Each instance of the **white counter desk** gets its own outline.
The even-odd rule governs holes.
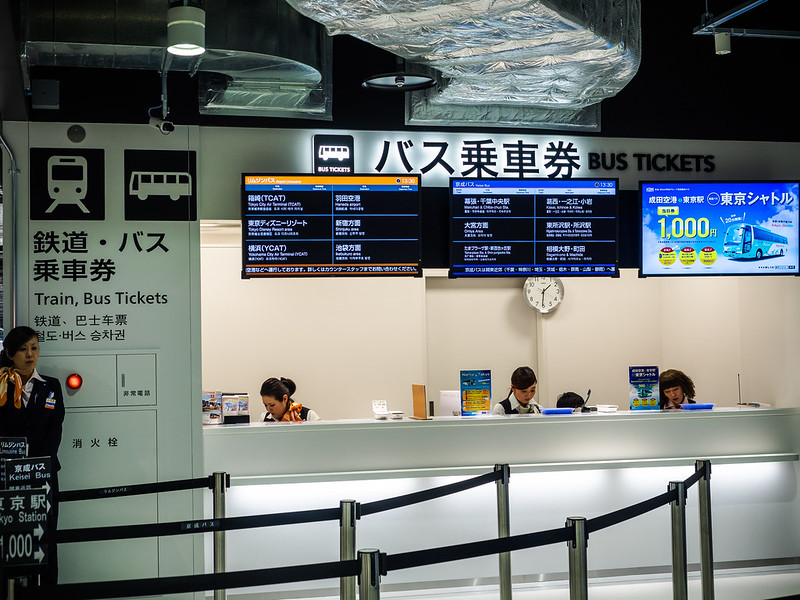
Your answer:
[[[495,464],[509,463],[515,471],[685,464],[700,457],[719,462],[744,462],[774,460],[797,460],[800,449],[800,409],[768,409],[734,408],[708,411],[628,411],[613,413],[580,413],[564,415],[515,415],[504,417],[439,417],[428,421],[371,419],[270,424],[262,423],[205,427],[204,432],[204,463],[206,472],[226,471],[238,482],[242,477],[274,482],[448,475],[481,473]],[[275,458],[284,450],[281,461]]]
[[[683,480],[693,474],[695,458],[712,460],[712,506],[715,560],[719,567],[780,563],[800,558],[800,471],[800,409],[725,408],[708,411],[595,413],[469,418],[442,417],[427,421],[355,420],[215,426],[203,430],[205,474],[221,470],[231,474],[232,486],[228,493],[228,516],[275,513],[337,506],[342,498],[366,503],[457,481],[490,471],[494,464],[510,464],[511,534],[520,534],[563,526],[566,516],[595,517],[666,492],[669,481]],[[488,485],[452,496],[364,518],[358,522],[357,548],[374,547],[390,554],[496,537],[495,488]],[[670,563],[669,509],[665,507],[590,536],[587,566],[596,576],[664,572]],[[338,522],[228,532],[228,569],[253,569],[286,564],[302,564],[338,560]],[[391,573],[382,580],[387,589],[409,589],[496,581],[498,560],[494,556]],[[559,546],[518,551],[511,556],[515,582],[563,577],[567,570],[567,551]],[[687,516],[689,563],[699,562],[696,489],[690,489]],[[316,588],[337,590],[335,581],[280,586],[283,595]]]

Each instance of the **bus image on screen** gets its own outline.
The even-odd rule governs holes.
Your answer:
[[[746,223],[738,223],[728,227],[724,237],[723,254],[729,258],[740,259],[754,259],[759,260],[766,257],[777,256],[783,256],[788,251],[788,241],[787,237],[777,234],[765,228]]]

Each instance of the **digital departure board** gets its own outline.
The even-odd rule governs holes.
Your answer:
[[[244,174],[242,182],[242,230],[243,278],[280,276],[339,275],[413,276],[421,274],[420,211],[420,177],[416,175],[355,175],[341,176]]]
[[[613,276],[618,272],[617,223],[617,199],[618,181],[613,179],[478,179],[451,178],[450,183],[450,276],[455,277],[486,276],[578,275]]]
[[[641,275],[715,275],[800,274],[798,181],[718,181],[714,182],[640,182],[642,210]]]

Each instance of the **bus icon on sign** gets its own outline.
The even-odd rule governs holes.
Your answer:
[[[327,161],[334,158],[339,161],[350,159],[350,152],[348,146],[320,145],[318,155],[321,160]]]
[[[145,200],[151,196],[168,196],[171,200],[176,201],[182,196],[191,196],[192,179],[190,174],[186,172],[147,172],[137,171],[132,173],[129,183],[129,194],[137,196],[141,200]]]
[[[47,164],[47,183],[48,195],[53,201],[45,212],[50,213],[60,204],[76,205],[84,213],[90,213],[89,209],[81,202],[86,198],[88,185],[87,174],[87,159],[81,156],[60,156],[56,155],[49,158]]]

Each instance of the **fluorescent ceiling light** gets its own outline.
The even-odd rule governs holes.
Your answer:
[[[175,6],[168,9],[167,16],[167,26],[168,52],[175,55],[184,56],[195,56],[205,53],[205,12],[202,8],[191,6]]]

